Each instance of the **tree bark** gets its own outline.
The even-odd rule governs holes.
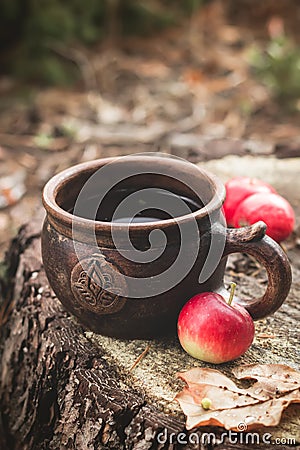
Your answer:
[[[0,449],[11,450],[118,449],[144,450],[149,449],[243,449],[248,447],[245,443],[232,444],[227,439],[223,442],[218,441],[223,429],[203,429],[198,434],[201,444],[183,443],[188,440],[184,426],[184,417],[175,409],[169,412],[159,402],[140,382],[147,367],[157,364],[159,369],[160,357],[168,366],[173,364],[169,361],[180,360],[183,352],[171,342],[166,350],[161,342],[153,343],[155,350],[152,360],[139,369],[135,379],[130,371],[126,371],[117,357],[112,358],[114,341],[103,338],[98,346],[96,337],[91,337],[64,309],[50,288],[42,266],[40,251],[40,221],[34,221],[29,225],[24,226],[12,243],[6,259],[6,275],[2,281],[0,369],[0,403],[1,407],[0,422]],[[280,330],[280,321],[288,320],[290,307],[291,334],[288,338],[292,348],[298,335],[299,305],[293,298],[274,324]],[[299,427],[296,405],[291,416],[286,416],[284,432],[292,431],[289,420]],[[214,431],[217,440],[212,443],[200,438],[204,431]],[[287,356],[295,368],[299,361],[299,352],[295,348],[295,354]],[[117,342],[120,353],[124,347],[128,351],[136,344]],[[300,277],[297,271],[297,282],[294,286],[295,300],[300,291]],[[261,445],[251,445],[252,449],[273,449],[274,445]],[[164,383],[163,377],[158,371],[156,384]],[[254,345],[254,352],[265,358],[261,346],[257,350]],[[276,448],[287,449],[288,445],[277,445]],[[178,433],[185,433],[178,442]]]

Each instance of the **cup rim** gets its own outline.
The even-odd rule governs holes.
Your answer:
[[[93,169],[97,170],[106,164],[116,161],[123,156],[116,157],[105,157],[77,164],[62,171],[51,177],[44,187],[42,194],[42,201],[51,223],[57,224],[62,232],[61,226],[69,228],[75,224],[83,232],[93,229],[95,233],[110,233],[112,229],[124,230],[133,230],[142,232],[147,230],[148,232],[156,228],[165,229],[173,226],[177,224],[182,224],[192,219],[199,220],[209,215],[221,207],[225,199],[225,187],[222,181],[215,175],[209,171],[196,165],[194,165],[199,171],[208,178],[214,189],[214,193],[210,201],[203,207],[193,212],[174,218],[158,220],[152,222],[118,223],[102,221],[98,221],[81,217],[70,213],[57,204],[56,197],[58,193],[71,179],[75,177],[81,172],[89,171]],[[147,156],[147,153],[130,155],[134,161]],[[154,158],[165,161],[168,154],[158,153]],[[189,162],[190,161],[175,157],[175,161]]]

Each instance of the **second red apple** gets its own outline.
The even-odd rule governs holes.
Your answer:
[[[233,218],[236,210],[242,201],[254,194],[259,192],[270,193],[276,193],[275,189],[270,185],[261,180],[257,179],[258,178],[244,177],[241,176],[230,179],[225,185],[226,189],[226,198],[223,207],[224,212],[227,223],[230,226],[234,226]]]
[[[236,210],[233,220],[233,225],[236,227],[251,225],[261,220],[265,222],[267,226],[266,234],[278,242],[285,240],[292,232],[295,224],[295,215],[293,209],[286,199],[279,195],[273,193],[271,194],[257,193],[245,199]]]

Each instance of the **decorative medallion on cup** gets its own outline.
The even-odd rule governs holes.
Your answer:
[[[94,254],[89,258],[87,258],[76,264],[71,273],[71,288],[76,300],[80,303],[79,307],[83,306],[87,309],[99,314],[110,314],[115,313],[121,310],[126,302],[127,284],[124,277],[117,268],[107,261],[104,255],[100,254]]]

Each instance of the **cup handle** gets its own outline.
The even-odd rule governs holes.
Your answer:
[[[256,258],[266,269],[268,276],[268,285],[265,293],[261,298],[257,298],[248,301],[238,300],[238,303],[246,308],[254,320],[261,319],[275,312],[281,305],[289,293],[292,279],[291,268],[287,256],[280,246],[270,237],[265,235],[266,225],[264,222],[260,221],[250,226],[234,229],[227,229],[226,236],[226,242],[223,255],[225,257],[232,253],[240,252],[247,253]]]

